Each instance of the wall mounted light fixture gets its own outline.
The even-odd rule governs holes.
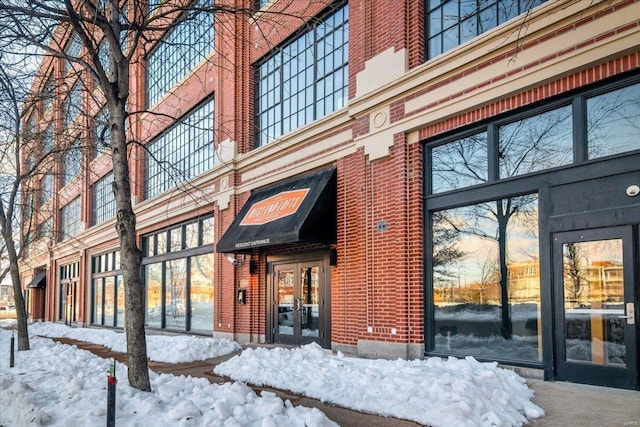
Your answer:
[[[237,267],[242,265],[245,261],[245,256],[244,254],[240,254],[240,255],[236,257],[232,256],[231,255],[227,257],[227,260],[232,264]]]

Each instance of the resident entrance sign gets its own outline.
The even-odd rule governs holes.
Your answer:
[[[336,212],[336,169],[331,167],[286,180],[261,189],[254,190],[216,246],[217,252],[238,253],[252,253],[255,249],[278,245],[306,242],[324,244],[333,244],[336,240],[337,219]]]
[[[239,226],[258,225],[262,225],[270,222],[296,213],[309,192],[309,188],[290,191],[284,191],[253,204],[240,223]]]

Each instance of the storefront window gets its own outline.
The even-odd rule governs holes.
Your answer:
[[[114,326],[115,302],[115,276],[105,278],[104,301],[104,326]]]
[[[92,307],[92,324],[112,327],[116,326],[120,327],[124,326],[124,285],[120,274],[119,255],[119,251],[113,251],[92,257],[93,292]]]
[[[532,362],[541,361],[540,288],[538,234],[538,198],[536,193],[436,212],[432,214],[433,251],[432,262],[435,352],[475,356],[480,358]]]
[[[146,295],[146,324],[151,327],[161,327],[162,303],[161,298],[162,292],[161,288],[162,282],[162,264],[159,263],[145,265],[145,270],[146,286],[147,290]]]
[[[120,327],[124,327],[125,309],[125,300],[124,285],[121,274],[120,276],[116,276],[117,290],[117,302],[116,300],[117,313],[116,326]]]
[[[163,257],[151,256],[144,258],[146,291],[146,325],[150,327],[188,331],[213,332],[214,288],[213,282],[214,272],[213,241],[213,217],[205,217],[155,232],[142,238],[147,245],[155,240],[158,244],[158,254]],[[170,251],[161,250],[167,243]]]
[[[174,329],[186,329],[186,259],[183,258],[166,262],[166,282],[165,301],[166,327]]]
[[[205,254],[207,255],[195,256],[190,259],[191,266],[190,271],[191,324],[191,330],[212,331],[214,306],[214,289],[213,274],[214,258],[213,254]]]
[[[94,298],[93,301],[93,324],[103,324],[103,313],[102,309],[103,295],[103,279],[98,279],[93,281]]]

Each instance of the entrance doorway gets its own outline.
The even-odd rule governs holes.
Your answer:
[[[329,331],[330,327],[328,301],[329,283],[326,257],[322,256],[315,258],[286,258],[279,261],[269,261],[270,281],[270,287],[269,328],[272,342],[285,344],[300,345],[316,342],[327,349],[330,345]]]
[[[76,294],[77,282],[72,282],[68,283],[64,283],[60,285],[60,320],[64,320],[65,324],[70,325],[76,322]]]
[[[639,389],[638,324],[638,299],[640,292],[640,246],[639,237],[640,199],[634,190],[640,181],[640,171],[635,171],[550,187],[550,216],[547,222],[550,236],[553,327],[553,366],[555,379],[599,385],[635,389]]]
[[[634,261],[638,259],[638,247],[634,240],[637,226],[625,226],[555,233],[553,239],[555,316],[556,320],[556,377],[560,380],[583,382],[600,385],[634,389],[638,388],[638,371],[636,301],[635,293],[638,267]]]

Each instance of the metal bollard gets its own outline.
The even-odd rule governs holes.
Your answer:
[[[115,359],[112,360],[107,378],[108,382],[107,410],[107,427],[115,427],[115,414],[116,392],[116,388],[117,380],[115,374],[116,365]]]
[[[14,367],[14,352],[15,342],[14,335],[14,331],[12,331],[12,335],[10,341],[10,367]]]

